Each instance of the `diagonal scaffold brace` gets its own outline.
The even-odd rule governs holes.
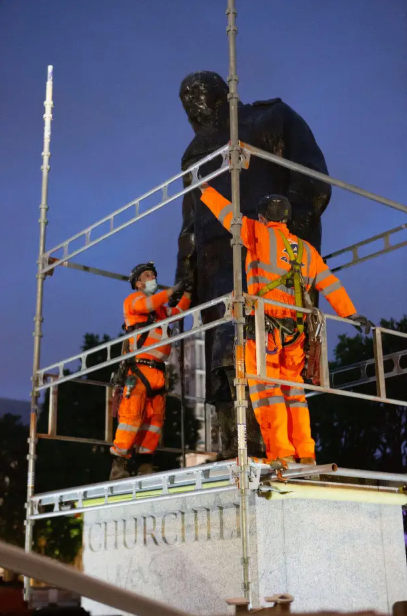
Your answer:
[[[229,88],[230,136],[230,166],[233,215],[231,226],[232,233],[233,265],[233,313],[236,326],[235,349],[235,372],[237,428],[238,434],[238,459],[240,502],[240,513],[242,546],[243,590],[245,598],[251,602],[249,542],[249,478],[250,468],[248,462],[246,426],[246,413],[247,403],[245,393],[246,386],[244,356],[244,302],[242,280],[242,248],[241,231],[242,221],[240,207],[240,175],[242,156],[238,133],[238,104],[239,100],[237,89],[236,37],[237,33],[235,0],[228,0],[227,7],[227,31],[229,51],[229,74],[227,79]]]

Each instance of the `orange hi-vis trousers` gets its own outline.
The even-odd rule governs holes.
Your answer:
[[[109,451],[114,455],[130,459],[134,446],[138,453],[150,454],[155,451],[159,443],[165,416],[165,395],[157,395],[152,398],[148,398],[146,388],[140,379],[136,378],[135,388],[131,391],[130,397],[126,398],[127,387],[124,388],[123,397],[118,412],[119,425],[118,425],[113,445]],[[162,371],[139,364],[138,367],[148,380],[152,389],[161,389],[165,384],[165,376]]]
[[[311,436],[309,411],[303,387],[273,385],[249,379],[249,392],[254,412],[260,427],[266,448],[267,458],[271,460],[293,455],[297,458],[315,457],[315,443]],[[279,331],[275,329],[268,337],[266,353],[266,369],[268,378],[275,378],[302,383],[303,379],[301,375],[305,361],[304,344],[305,337],[303,333],[297,338],[287,337],[283,347]],[[250,374],[257,374],[256,364],[255,340],[247,340],[245,350],[246,371]]]

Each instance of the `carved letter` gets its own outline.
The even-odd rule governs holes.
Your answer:
[[[143,529],[144,541],[144,545],[147,545],[147,535],[150,535],[153,541],[156,545],[160,545],[159,544],[154,534],[154,533],[156,529],[156,520],[155,516],[151,515],[147,516],[143,516]],[[147,522],[148,518],[152,520],[152,529],[149,531],[147,531]]]
[[[200,507],[193,510],[194,514],[194,526],[195,534],[194,541],[199,541],[199,522],[198,515],[199,511],[206,511],[206,539],[209,540],[211,539],[211,526],[210,513],[210,509],[206,507]]]
[[[123,543],[125,548],[127,549],[131,549],[135,547],[137,543],[138,527],[138,521],[136,517],[133,517],[133,523],[132,534],[134,538],[134,541],[132,545],[128,545],[127,538],[127,524],[130,520],[123,519]]]
[[[113,520],[114,528],[114,549],[118,550],[118,522],[117,520]]]
[[[173,545],[178,542],[177,541],[178,537],[177,534],[171,543],[168,539],[167,540],[166,533],[165,524],[167,516],[175,516],[176,519],[178,517],[177,512],[168,512],[163,515],[162,522],[162,536],[163,540],[166,545]]]
[[[180,510],[181,528],[181,543],[185,543],[186,541],[186,536],[185,517],[185,512],[181,511]]]
[[[92,531],[96,526],[98,526],[100,531],[101,531],[102,524],[100,523],[95,523],[90,526],[89,531],[89,541],[88,539],[89,549],[93,552],[97,552],[101,549],[102,541],[100,536],[99,540],[99,544],[98,547],[93,546],[92,543],[93,534]]]
[[[224,508],[223,506],[218,506],[219,514],[219,536],[220,540],[223,540],[224,538],[224,518],[223,514]]]

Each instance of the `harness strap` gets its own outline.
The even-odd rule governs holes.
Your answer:
[[[145,365],[152,368],[159,370],[165,373],[166,369],[165,362],[162,362],[150,359],[135,357],[133,359],[135,363]]]
[[[136,346],[137,349],[140,349],[145,343],[149,334],[149,330],[141,334],[137,341]],[[156,321],[156,316],[155,312],[150,312],[148,316],[147,321],[137,328],[137,329],[145,326],[150,325]]]
[[[291,267],[290,271],[271,282],[258,291],[257,295],[261,297],[281,285],[285,286],[288,281],[293,280],[294,286],[294,291],[295,305],[298,307],[303,307],[302,292],[302,284],[301,267],[304,248],[303,241],[298,237],[298,251],[296,256],[289,242],[283,233],[279,230],[278,230],[283,242],[290,260]],[[296,313],[297,327],[299,333],[304,332],[304,318],[302,313],[297,311]]]
[[[136,377],[137,376],[146,388],[147,396],[149,398],[153,398],[158,395],[163,395],[167,392],[165,386],[158,389],[153,390],[147,378],[135,363],[130,369]]]
[[[156,322],[156,314],[154,311],[149,313],[146,321],[141,323],[137,323],[130,326],[122,325],[122,329],[127,333],[143,328]],[[137,349],[140,349],[145,343],[149,333],[149,330],[140,335],[137,341],[136,346]]]

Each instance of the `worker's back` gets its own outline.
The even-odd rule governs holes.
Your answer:
[[[257,295],[267,285],[276,280],[291,270],[290,257],[283,238],[283,235],[288,242],[295,257],[298,255],[299,241],[297,236],[290,233],[286,225],[281,223],[270,222],[267,226],[258,221],[249,220],[249,233],[254,233],[246,259],[246,272],[249,295]],[[307,289],[309,291],[316,276],[316,268],[315,249],[308,242],[302,241],[303,246],[301,258],[301,273]],[[282,284],[264,294],[263,297],[287,304],[295,305],[295,293],[293,284],[288,287]],[[279,318],[294,318],[295,312],[289,309],[265,304],[265,312]]]

